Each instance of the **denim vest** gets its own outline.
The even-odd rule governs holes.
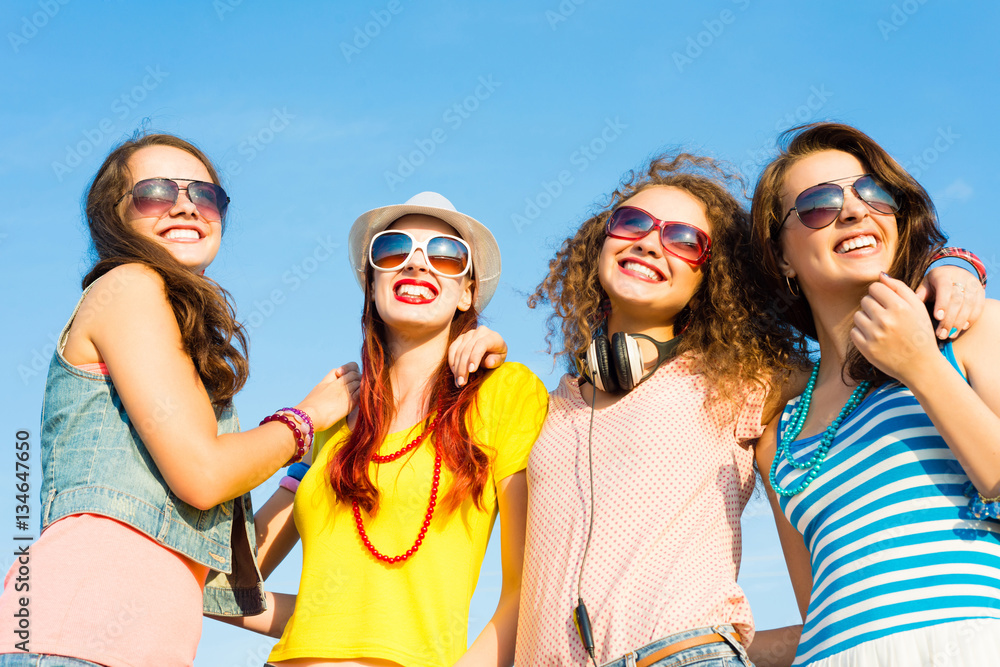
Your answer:
[[[211,569],[204,591],[204,612],[225,616],[255,615],[266,609],[261,576],[257,566],[253,512],[249,493],[202,512],[184,502],[171,492],[135,429],[110,377],[74,368],[62,355],[71,325],[88,291],[88,287],[62,332],[49,369],[42,411],[41,438],[42,483],[41,487],[42,529],[68,515],[88,513],[106,516],[129,525],[167,548]],[[238,432],[240,426],[232,405],[216,411],[218,434]],[[169,415],[169,406],[161,406],[164,419]]]

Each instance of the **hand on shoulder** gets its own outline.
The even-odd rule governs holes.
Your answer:
[[[459,335],[449,346],[448,355],[448,362],[455,377],[457,386],[462,387],[468,380],[469,374],[475,372],[481,367],[488,369],[494,369],[502,365],[506,358],[507,348],[505,341],[500,334],[483,325]]]
[[[985,299],[981,316],[973,325],[952,343],[956,357],[963,367],[974,366],[979,362],[997,357],[997,342],[1000,335],[1000,301],[992,299]]]

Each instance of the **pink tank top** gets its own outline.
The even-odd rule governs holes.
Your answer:
[[[27,647],[30,652],[70,656],[113,667],[192,666],[202,629],[202,599],[208,568],[166,548],[140,532],[111,518],[90,514],[76,514],[51,523],[29,550],[29,591],[16,591],[20,564],[16,558],[6,576],[0,603],[0,635],[6,638],[0,652],[14,652],[13,644],[19,641],[16,614],[20,597],[29,597],[30,636]],[[77,366],[91,372],[108,374],[102,363]]]

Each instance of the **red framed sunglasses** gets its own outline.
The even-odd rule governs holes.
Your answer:
[[[702,265],[710,256],[711,239],[704,231],[688,223],[673,221],[661,221],[644,210],[631,206],[620,206],[610,216],[606,225],[606,235],[616,239],[633,240],[643,238],[655,229],[659,229],[659,241],[664,251],[694,266]]]

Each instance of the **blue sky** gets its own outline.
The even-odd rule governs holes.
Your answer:
[[[544,352],[544,312],[528,311],[524,300],[542,278],[555,248],[630,168],[638,167],[655,152],[680,146],[731,161],[751,180],[773,152],[777,132],[802,122],[830,119],[855,124],[885,146],[931,192],[953,244],[974,248],[994,275],[1000,274],[1000,234],[987,195],[1000,187],[1000,143],[993,118],[1000,99],[999,5],[918,0],[841,3],[765,3],[755,0],[614,3],[577,0],[491,4],[401,0],[348,3],[264,3],[245,0],[151,3],[15,0],[0,8],[0,194],[0,271],[5,316],[0,414],[8,442],[19,428],[31,430],[35,455],[41,398],[53,340],[73,308],[89,261],[80,205],[86,183],[113,145],[142,126],[191,138],[216,160],[233,201],[222,251],[209,273],[231,292],[251,334],[251,380],[235,402],[246,425],[299,398],[333,366],[358,358],[361,297],[346,260],[346,231],[365,209],[402,202],[421,190],[437,190],[492,229],[503,252],[504,276],[485,319],[511,343],[511,358],[527,364],[553,389],[561,372]],[[792,622],[797,616],[767,508],[752,503],[745,518],[744,583],[761,628]],[[196,665],[259,665],[271,641],[207,621]],[[500,583],[498,555],[491,549],[471,612],[471,637],[492,613]],[[300,556],[296,551],[271,579],[275,590],[295,590]],[[0,510],[12,509],[13,479],[0,480]],[[277,475],[253,494],[258,505],[277,487]],[[38,456],[33,460],[32,495],[38,494]]]

